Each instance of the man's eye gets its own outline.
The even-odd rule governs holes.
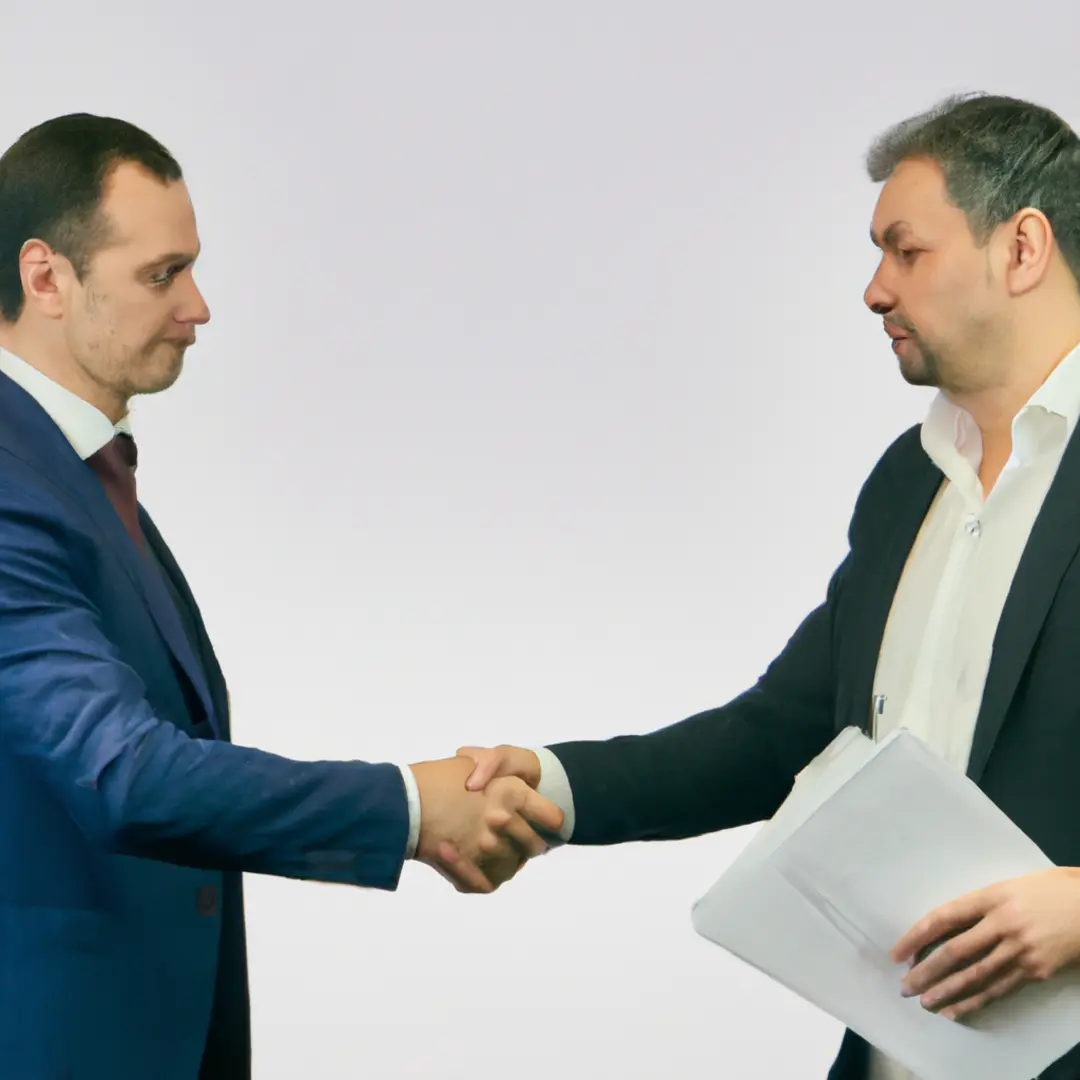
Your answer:
[[[898,254],[902,261],[907,262],[912,262],[919,253],[918,249],[912,249],[899,249]]]
[[[151,284],[157,286],[163,286],[169,284],[178,271],[178,268],[172,267],[161,274],[157,275],[151,279]]]

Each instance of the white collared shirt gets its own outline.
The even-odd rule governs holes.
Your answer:
[[[83,461],[110,442],[117,432],[131,434],[130,416],[126,415],[115,426],[98,408],[61,386],[25,361],[0,348],[0,371],[19,385],[33,398],[58,426]],[[418,787],[411,768],[400,766],[408,802],[410,827],[405,857],[411,858],[415,854],[419,837],[421,806]]]
[[[957,770],[966,771],[998,623],[1024,548],[1080,416],[1080,349],[1079,345],[1063,359],[1015,417],[1011,426],[1013,453],[987,498],[977,477],[982,455],[981,434],[971,415],[938,393],[920,430],[923,449],[945,476],[909,555],[891,606],[875,673],[874,696],[885,701],[876,727],[879,738],[900,726],[915,732]],[[564,768],[550,749],[538,748],[542,766],[539,792],[558,804],[567,816],[561,837],[568,841],[573,832],[573,794]],[[920,1080],[916,1076],[880,1052],[871,1049],[869,1080]]]
[[[1012,421],[1013,453],[987,498],[977,477],[982,454],[981,435],[971,416],[940,394],[935,397],[921,431],[923,448],[945,477],[907,559],[889,614],[875,675],[874,696],[885,701],[877,726],[879,738],[900,727],[912,730],[957,770],[966,771],[998,623],[1024,548],[1080,415],[1080,350],[1078,346],[1061,362]],[[872,1053],[869,1080],[919,1080],[912,1073],[876,1051]]]
[[[0,349],[0,371],[27,392],[42,408],[58,426],[83,461],[87,459],[110,442],[116,433],[132,434],[130,416],[126,414],[116,426],[96,407],[60,385],[22,359]]]

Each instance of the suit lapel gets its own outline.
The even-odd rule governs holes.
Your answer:
[[[228,713],[229,705],[223,674],[218,663],[197,605],[177,562],[146,510],[140,506],[140,521],[144,536],[168,580],[179,602],[187,613],[196,639],[193,644],[199,655],[199,670],[204,673],[213,707],[210,713],[210,720],[218,737],[229,739]]]
[[[102,535],[106,546],[114,552],[145,603],[164,641],[192,683],[207,714],[213,724],[214,709],[206,683],[164,584],[147,559],[135,546],[98,478],[78,455],[61,431],[33,397],[6,376],[0,374],[0,445],[42,474],[43,482],[51,481],[87,513]]]
[[[845,670],[850,673],[843,726],[853,725],[869,730],[873,684],[887,620],[903,570],[930,506],[944,476],[923,451],[917,427],[908,434],[909,444],[901,447],[875,501],[865,506],[868,551],[860,571],[851,574],[845,587],[853,612],[847,655],[840,657],[841,681]]]
[[[196,657],[166,584],[148,556],[139,552],[124,529],[122,534],[128,542],[122,555],[135,575],[152,616],[162,636],[177,662],[194,687],[211,726],[217,736],[221,735],[214,706],[203,670]],[[140,505],[140,524],[147,519]]]
[[[1022,675],[1064,575],[1080,547],[1080,441],[1075,433],[1070,440],[1027,542],[1007,596],[994,638],[990,663],[969,759],[968,774],[977,783],[982,776]]]

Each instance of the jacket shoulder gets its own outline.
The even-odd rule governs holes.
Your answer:
[[[925,475],[937,469],[922,447],[921,424],[915,424],[896,437],[880,456],[864,482],[857,497],[849,531],[849,538],[853,540],[865,518],[891,504],[897,496],[912,484],[921,481]]]

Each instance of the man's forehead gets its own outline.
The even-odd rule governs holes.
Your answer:
[[[102,210],[109,223],[114,246],[138,250],[140,258],[150,259],[172,253],[182,253],[190,257],[197,254],[199,244],[194,212],[183,181],[164,183],[143,171],[123,165],[118,168],[104,194]]]
[[[139,165],[125,162],[117,166],[108,177],[102,193],[102,205],[115,216],[130,215],[150,216],[171,210],[175,212],[191,211],[191,203],[187,187],[183,180],[167,181],[161,179]]]
[[[871,237],[875,243],[886,244],[898,242],[906,234],[940,228],[949,224],[957,209],[948,201],[943,172],[934,163],[918,160],[901,163],[883,186],[876,203],[871,226]]]

